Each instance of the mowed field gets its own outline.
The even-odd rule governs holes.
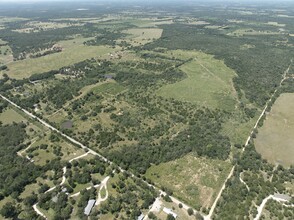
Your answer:
[[[262,157],[266,159],[270,162],[274,164],[278,163],[288,167],[292,164],[294,165],[294,116],[294,94],[290,93],[286,93],[281,95],[276,101],[273,106],[271,111],[264,122],[263,126],[260,128],[255,141],[256,150],[261,153]]]
[[[173,51],[173,55],[182,59],[187,56],[192,57],[193,60],[181,66],[180,69],[187,74],[187,78],[183,80],[173,84],[166,85],[159,89],[158,95],[168,98],[174,98],[182,101],[186,101],[213,108],[218,108],[226,110],[234,110],[237,98],[236,92],[233,86],[232,79],[236,74],[221,61],[213,58],[213,56],[200,52]]]
[[[18,113],[13,109],[11,108],[9,108],[7,109],[0,114],[0,120],[4,125],[14,123],[12,122],[18,123],[23,122],[27,122],[27,121],[23,116]]]
[[[158,28],[132,28],[122,32],[128,34],[127,38],[126,36],[126,41],[131,44],[134,45],[146,44],[156,39],[158,39],[161,37],[163,30]]]
[[[86,46],[82,43],[87,40],[89,40],[85,38],[76,38],[78,39],[63,41],[57,43],[62,46],[63,50],[62,52],[49,55],[33,59],[27,59],[18,61],[8,64],[9,71],[7,73],[11,78],[20,79],[26,78],[36,73],[41,73],[46,72],[51,70],[55,70],[65,66],[71,65],[78,62],[95,57],[99,57],[115,50],[109,47],[103,46]]]
[[[188,204],[196,208],[205,207],[210,207],[212,204],[231,167],[230,163],[225,161],[202,158],[190,154],[182,158],[169,162],[151,166],[146,173],[146,177],[156,183],[156,185],[166,187],[172,190],[176,196]]]

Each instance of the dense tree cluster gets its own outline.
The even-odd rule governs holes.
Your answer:
[[[287,68],[290,63],[291,51],[290,49],[283,46],[272,46],[272,41],[277,40],[277,37],[273,38],[268,37],[266,39],[262,36],[255,35],[254,37],[230,37],[220,31],[208,29],[201,25],[195,26],[180,24],[175,24],[171,25],[163,25],[162,28],[164,29],[162,37],[153,43],[149,44],[143,48],[151,50],[155,48],[162,47],[170,49],[197,49],[214,55],[218,59],[224,60],[227,66],[228,66],[235,70],[238,75],[234,80],[234,85],[240,96],[241,96],[241,90],[245,91],[246,97],[252,102],[261,106],[265,104],[271,94],[280,81],[283,73]],[[256,46],[248,50],[240,50],[240,45],[245,45],[251,45],[252,44]],[[286,59],[285,60],[285,56],[290,58]]]
[[[112,183],[112,188],[118,193],[116,197],[112,196],[108,198],[107,202],[102,204],[100,212],[103,214],[105,214],[109,212],[115,215],[119,216],[123,219],[135,219],[141,214],[141,210],[146,209],[154,202],[157,193],[153,188],[149,186],[141,180],[138,179],[134,180],[126,173],[121,173],[123,174],[119,174],[119,179],[116,183]]]

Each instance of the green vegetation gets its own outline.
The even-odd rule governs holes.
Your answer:
[[[199,158],[194,155],[188,155],[179,159],[169,162],[151,166],[146,173],[146,178],[158,184],[160,188],[171,190],[176,197],[180,198],[184,202],[200,210],[201,207],[206,208],[210,207],[229,172],[231,167],[230,163],[224,161]]]
[[[3,218],[39,219],[31,206],[38,203],[38,208],[50,219],[136,219],[139,215],[148,213],[150,206],[159,195],[158,190],[147,185],[145,180],[163,189],[168,194],[159,198],[160,209],[148,214],[151,219],[173,219],[172,215],[165,214],[161,208],[166,207],[175,211],[180,219],[202,219],[202,215],[207,214],[231,168],[235,166],[233,176],[229,179],[213,214],[213,219],[253,219],[262,200],[273,193],[293,194],[293,164],[291,167],[291,116],[291,98],[283,99],[294,92],[293,68],[290,64],[293,58],[294,32],[292,5],[283,6],[283,12],[280,4],[263,5],[259,4],[249,6],[242,3],[228,5],[225,9],[210,3],[193,3],[153,4],[138,3],[140,7],[129,7],[132,5],[88,5],[76,2],[72,4],[54,3],[19,6],[16,19],[13,7],[4,6],[0,23],[0,92],[18,105],[41,118],[58,129],[111,161],[111,166],[88,149],[80,149],[55,132],[43,127],[37,120],[30,118],[4,101],[0,103],[1,179],[5,180],[0,187],[0,213]],[[270,201],[264,211],[265,218],[293,218],[292,210]],[[107,181],[107,188],[101,190],[102,197],[108,194],[108,198],[93,208],[88,218],[83,213],[89,199],[97,199],[101,181]],[[197,209],[197,213],[172,202],[172,195]],[[271,96],[265,115],[259,121],[259,116]],[[248,146],[243,148],[249,134],[252,138]],[[276,161],[285,166],[273,166]],[[252,131],[257,119],[258,127]]]
[[[191,61],[181,66],[180,69],[189,76],[182,81],[162,87],[158,92],[158,94],[168,98],[174,98],[182,101],[186,101],[207,107],[218,108],[231,111],[235,108],[236,98],[237,100],[235,89],[233,88],[232,79],[235,75],[235,73],[224,65],[221,61],[215,60],[212,56],[197,52],[191,53],[190,51],[189,56]],[[176,51],[172,54],[176,53],[175,57],[179,57],[186,56],[181,54],[181,53],[185,54],[185,51]]]
[[[21,79],[29,77],[33,74],[50,71],[51,70],[56,70],[63,67],[85,60],[89,58],[101,56],[113,51],[113,49],[103,46],[86,46],[82,44],[86,39],[84,38],[72,40],[59,42],[59,43],[63,49],[63,51],[59,53],[51,54],[50,55],[33,59],[27,59],[14,62],[8,65],[9,70],[7,74],[12,78]]]
[[[12,124],[13,122],[18,123],[27,121],[22,115],[18,114],[15,110],[11,108],[7,108],[5,111],[0,114],[0,120],[4,125],[7,124]]]
[[[289,167],[290,165],[294,165],[293,160],[294,151],[293,144],[293,130],[294,124],[292,123],[294,116],[291,110],[294,106],[293,105],[294,97],[292,93],[286,93],[281,95],[275,102],[263,125],[259,130],[257,137],[255,141],[256,150],[266,159],[270,162],[274,164],[280,164]]]
[[[105,94],[116,95],[124,91],[125,89],[124,87],[120,85],[115,82],[110,82],[103,84],[96,87],[92,90],[94,94]]]

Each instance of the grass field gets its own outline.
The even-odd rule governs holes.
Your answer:
[[[9,71],[6,73],[12,78],[21,79],[26,78],[32,75],[32,74],[46,72],[51,70],[55,70],[65,66],[71,65],[75,63],[80,62],[87,59],[104,55],[115,50],[108,47],[102,46],[86,46],[82,43],[88,39],[82,38],[77,38],[77,39],[59,42],[58,44],[62,46],[63,50],[62,52],[49,55],[37,58],[31,59],[27,59],[14,62],[8,65]]]
[[[4,46],[0,46],[0,52],[1,50],[0,57],[0,67],[3,64],[5,64],[14,60],[13,59],[11,48],[7,45],[2,45]],[[5,44],[8,43],[4,41],[0,39],[0,44]]]
[[[158,95],[168,98],[174,98],[182,101],[186,101],[213,108],[219,108],[227,110],[232,110],[235,108],[236,100],[237,99],[235,90],[232,83],[232,79],[235,75],[235,72],[227,67],[222,61],[214,59],[213,56],[198,52],[188,52],[174,51],[173,55],[180,58],[191,57],[193,58],[193,60],[181,66],[180,69],[187,74],[187,78],[177,83],[166,85],[159,89]]]
[[[32,144],[32,148],[35,147],[39,146],[42,144],[47,144],[48,146],[47,150],[43,149],[37,149],[32,152],[33,155],[37,153],[38,154],[31,159],[33,159],[35,164],[41,165],[45,165],[46,164],[46,160],[51,160],[57,157],[54,153],[53,150],[53,145],[62,147],[61,148],[61,152],[64,154],[61,157],[62,160],[67,161],[80,155],[84,154],[84,150],[80,149],[65,141],[61,140],[58,142],[51,145],[53,143],[51,143],[49,139],[49,135],[45,136],[47,137],[44,137]]]
[[[33,32],[46,31],[46,30],[62,28],[73,26],[82,26],[82,24],[72,23],[73,24],[68,23],[64,23],[58,22],[60,23],[54,22],[46,22],[32,21],[25,24],[24,28],[13,30],[20,33],[28,33]]]
[[[257,31],[253,29],[239,29],[233,32],[227,34],[231,36],[236,36],[241,37],[239,36],[249,35],[247,36],[252,35],[278,35],[279,33],[280,32],[264,31]]]
[[[158,39],[161,37],[162,33],[163,30],[158,28],[135,28],[133,29],[129,29],[123,32],[124,33],[128,34],[128,36],[126,38],[128,42],[134,45],[142,44],[146,44],[156,39]]]
[[[239,144],[243,145],[250,134],[258,118],[260,113],[257,113],[255,117],[247,121],[246,122],[242,121],[242,117],[239,112],[236,111],[233,116],[228,120],[225,121],[222,127],[222,134],[228,136],[233,144]]]
[[[256,150],[261,153],[262,157],[266,159],[270,162],[274,164],[281,164],[287,167],[294,164],[294,138],[293,134],[294,130],[294,94],[287,93],[281,95],[276,101],[273,106],[271,111],[264,122],[264,126],[260,128],[255,141]]]
[[[203,158],[198,158],[191,154],[182,158],[169,162],[151,166],[146,173],[146,177],[150,179],[158,185],[160,186],[164,186],[174,191],[175,195],[188,204],[196,208],[205,207],[210,207],[212,204],[231,167],[230,163],[228,162]]]
[[[23,116],[19,114],[14,110],[10,108],[7,109],[3,112],[0,114],[0,121],[4,124],[10,124],[14,122],[18,123],[21,122],[25,122],[27,121]]]
[[[274,26],[279,27],[285,27],[286,25],[285,24],[281,24],[277,22],[268,22],[265,24]]]
[[[8,17],[0,16],[0,24],[10,23],[12,22],[21,21],[25,21],[30,19],[18,17]]]
[[[110,82],[105,83],[94,88],[93,89],[94,94],[98,94],[102,93],[104,94],[115,95],[125,90],[126,89],[122,86],[118,84],[114,81],[110,81]]]

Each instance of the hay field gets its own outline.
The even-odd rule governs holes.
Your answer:
[[[40,73],[58,69],[62,67],[71,65],[78,62],[95,57],[100,57],[98,56],[104,55],[115,50],[109,47],[103,46],[86,46],[82,43],[87,40],[89,40],[85,38],[79,38],[71,40],[62,41],[58,43],[63,48],[63,52],[52,54],[38,58],[21,60],[8,64],[9,71],[7,73],[11,78],[20,79],[26,78],[36,73]]]
[[[263,158],[267,159],[270,163],[277,164],[281,164],[287,167],[294,164],[294,113],[294,94],[290,93],[285,93],[280,96],[276,101],[273,106],[271,112],[268,114],[263,126],[259,130],[259,132],[255,141],[256,150],[261,154]]]
[[[161,37],[163,30],[158,28],[132,28],[122,32],[128,34],[128,35],[126,38],[127,42],[132,44],[133,45],[147,44],[147,43],[151,42],[156,39],[158,39]]]
[[[0,120],[4,125],[8,124],[12,124],[13,122],[18,123],[23,122],[27,122],[27,121],[23,116],[18,113],[13,109],[11,108],[7,108],[5,111],[0,114]]]

